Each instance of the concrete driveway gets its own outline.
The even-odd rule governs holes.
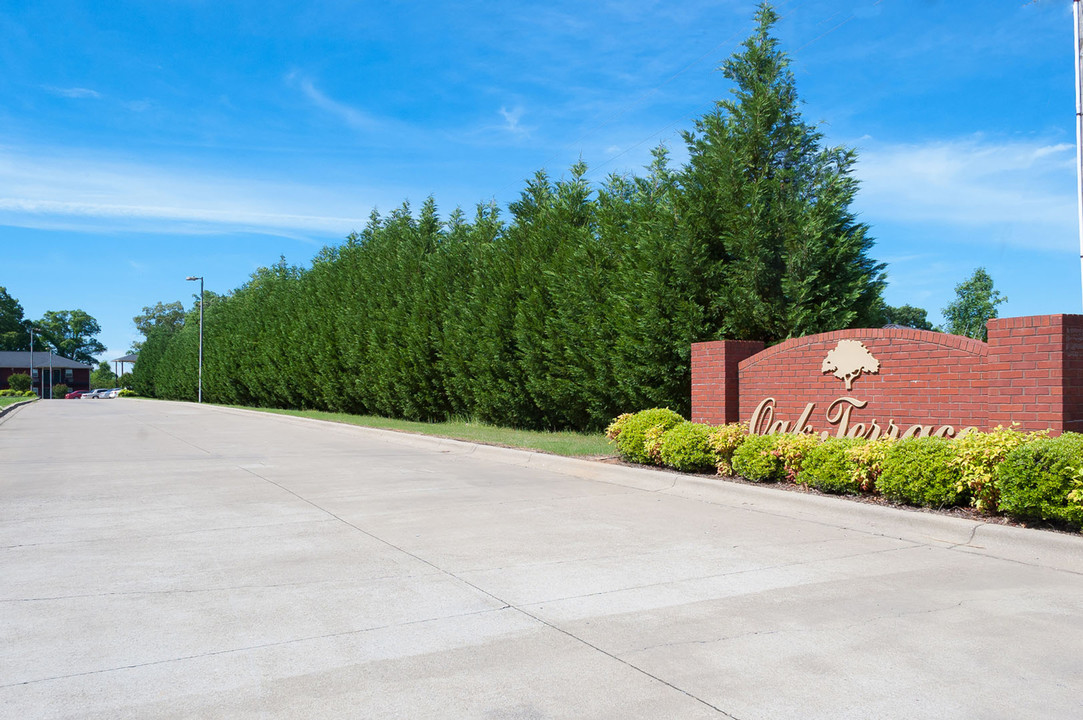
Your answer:
[[[1083,539],[879,508],[847,501],[222,408],[123,399],[37,402],[0,420],[0,716],[7,718],[741,718],[1070,718],[1083,716]]]

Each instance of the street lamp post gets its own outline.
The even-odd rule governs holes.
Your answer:
[[[1080,0],[1073,0],[1075,55],[1076,113],[1077,156],[1076,160],[1077,180],[1077,217],[1080,246],[1081,270],[1083,270],[1083,14]]]
[[[36,332],[40,335],[43,331],[39,328],[30,326],[30,365],[31,389],[33,389],[33,376],[34,366],[33,357],[34,333]],[[53,399],[52,381],[53,371],[53,354],[51,350],[49,352],[49,399]],[[43,375],[42,380],[40,397],[45,400],[45,384]]]
[[[30,368],[29,372],[31,380],[31,390],[33,390],[33,376],[34,366],[33,359],[34,333],[35,329],[32,325],[29,330],[30,330]]]
[[[198,372],[198,402],[202,404],[202,378],[203,356],[203,325],[204,303],[204,278],[201,276],[187,276],[186,281],[194,281],[198,280],[200,283],[200,309],[199,332],[199,349]]]

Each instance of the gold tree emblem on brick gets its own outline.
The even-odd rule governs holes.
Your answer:
[[[852,390],[852,383],[865,372],[873,374],[879,373],[880,362],[874,358],[862,342],[851,340],[840,340],[837,346],[828,353],[822,364],[822,373],[832,372],[835,377],[845,382],[847,392]]]

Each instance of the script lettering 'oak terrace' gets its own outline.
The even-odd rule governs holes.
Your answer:
[[[966,427],[985,429],[1017,422],[1027,430],[1083,431],[1083,315],[1052,315],[990,320],[988,343],[960,336],[901,328],[843,330],[789,340],[766,349],[760,342],[720,341],[692,345],[692,420],[717,424],[742,420],[750,423],[751,433],[803,432],[845,437],[957,436]]]

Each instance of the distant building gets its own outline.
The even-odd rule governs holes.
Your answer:
[[[132,354],[126,355],[120,358],[113,359],[114,367],[114,372],[118,377],[124,374],[126,364],[130,364],[134,365],[138,357],[138,353],[134,353]]]
[[[0,389],[8,389],[8,378],[14,374],[31,374],[33,389],[42,396],[42,387],[47,388],[44,397],[49,397],[48,387],[58,384],[65,384],[73,390],[89,390],[92,366],[59,356],[53,353],[42,351],[33,353],[33,373],[30,372],[31,356],[30,351],[0,351]],[[50,365],[52,369],[52,377],[50,381]]]

